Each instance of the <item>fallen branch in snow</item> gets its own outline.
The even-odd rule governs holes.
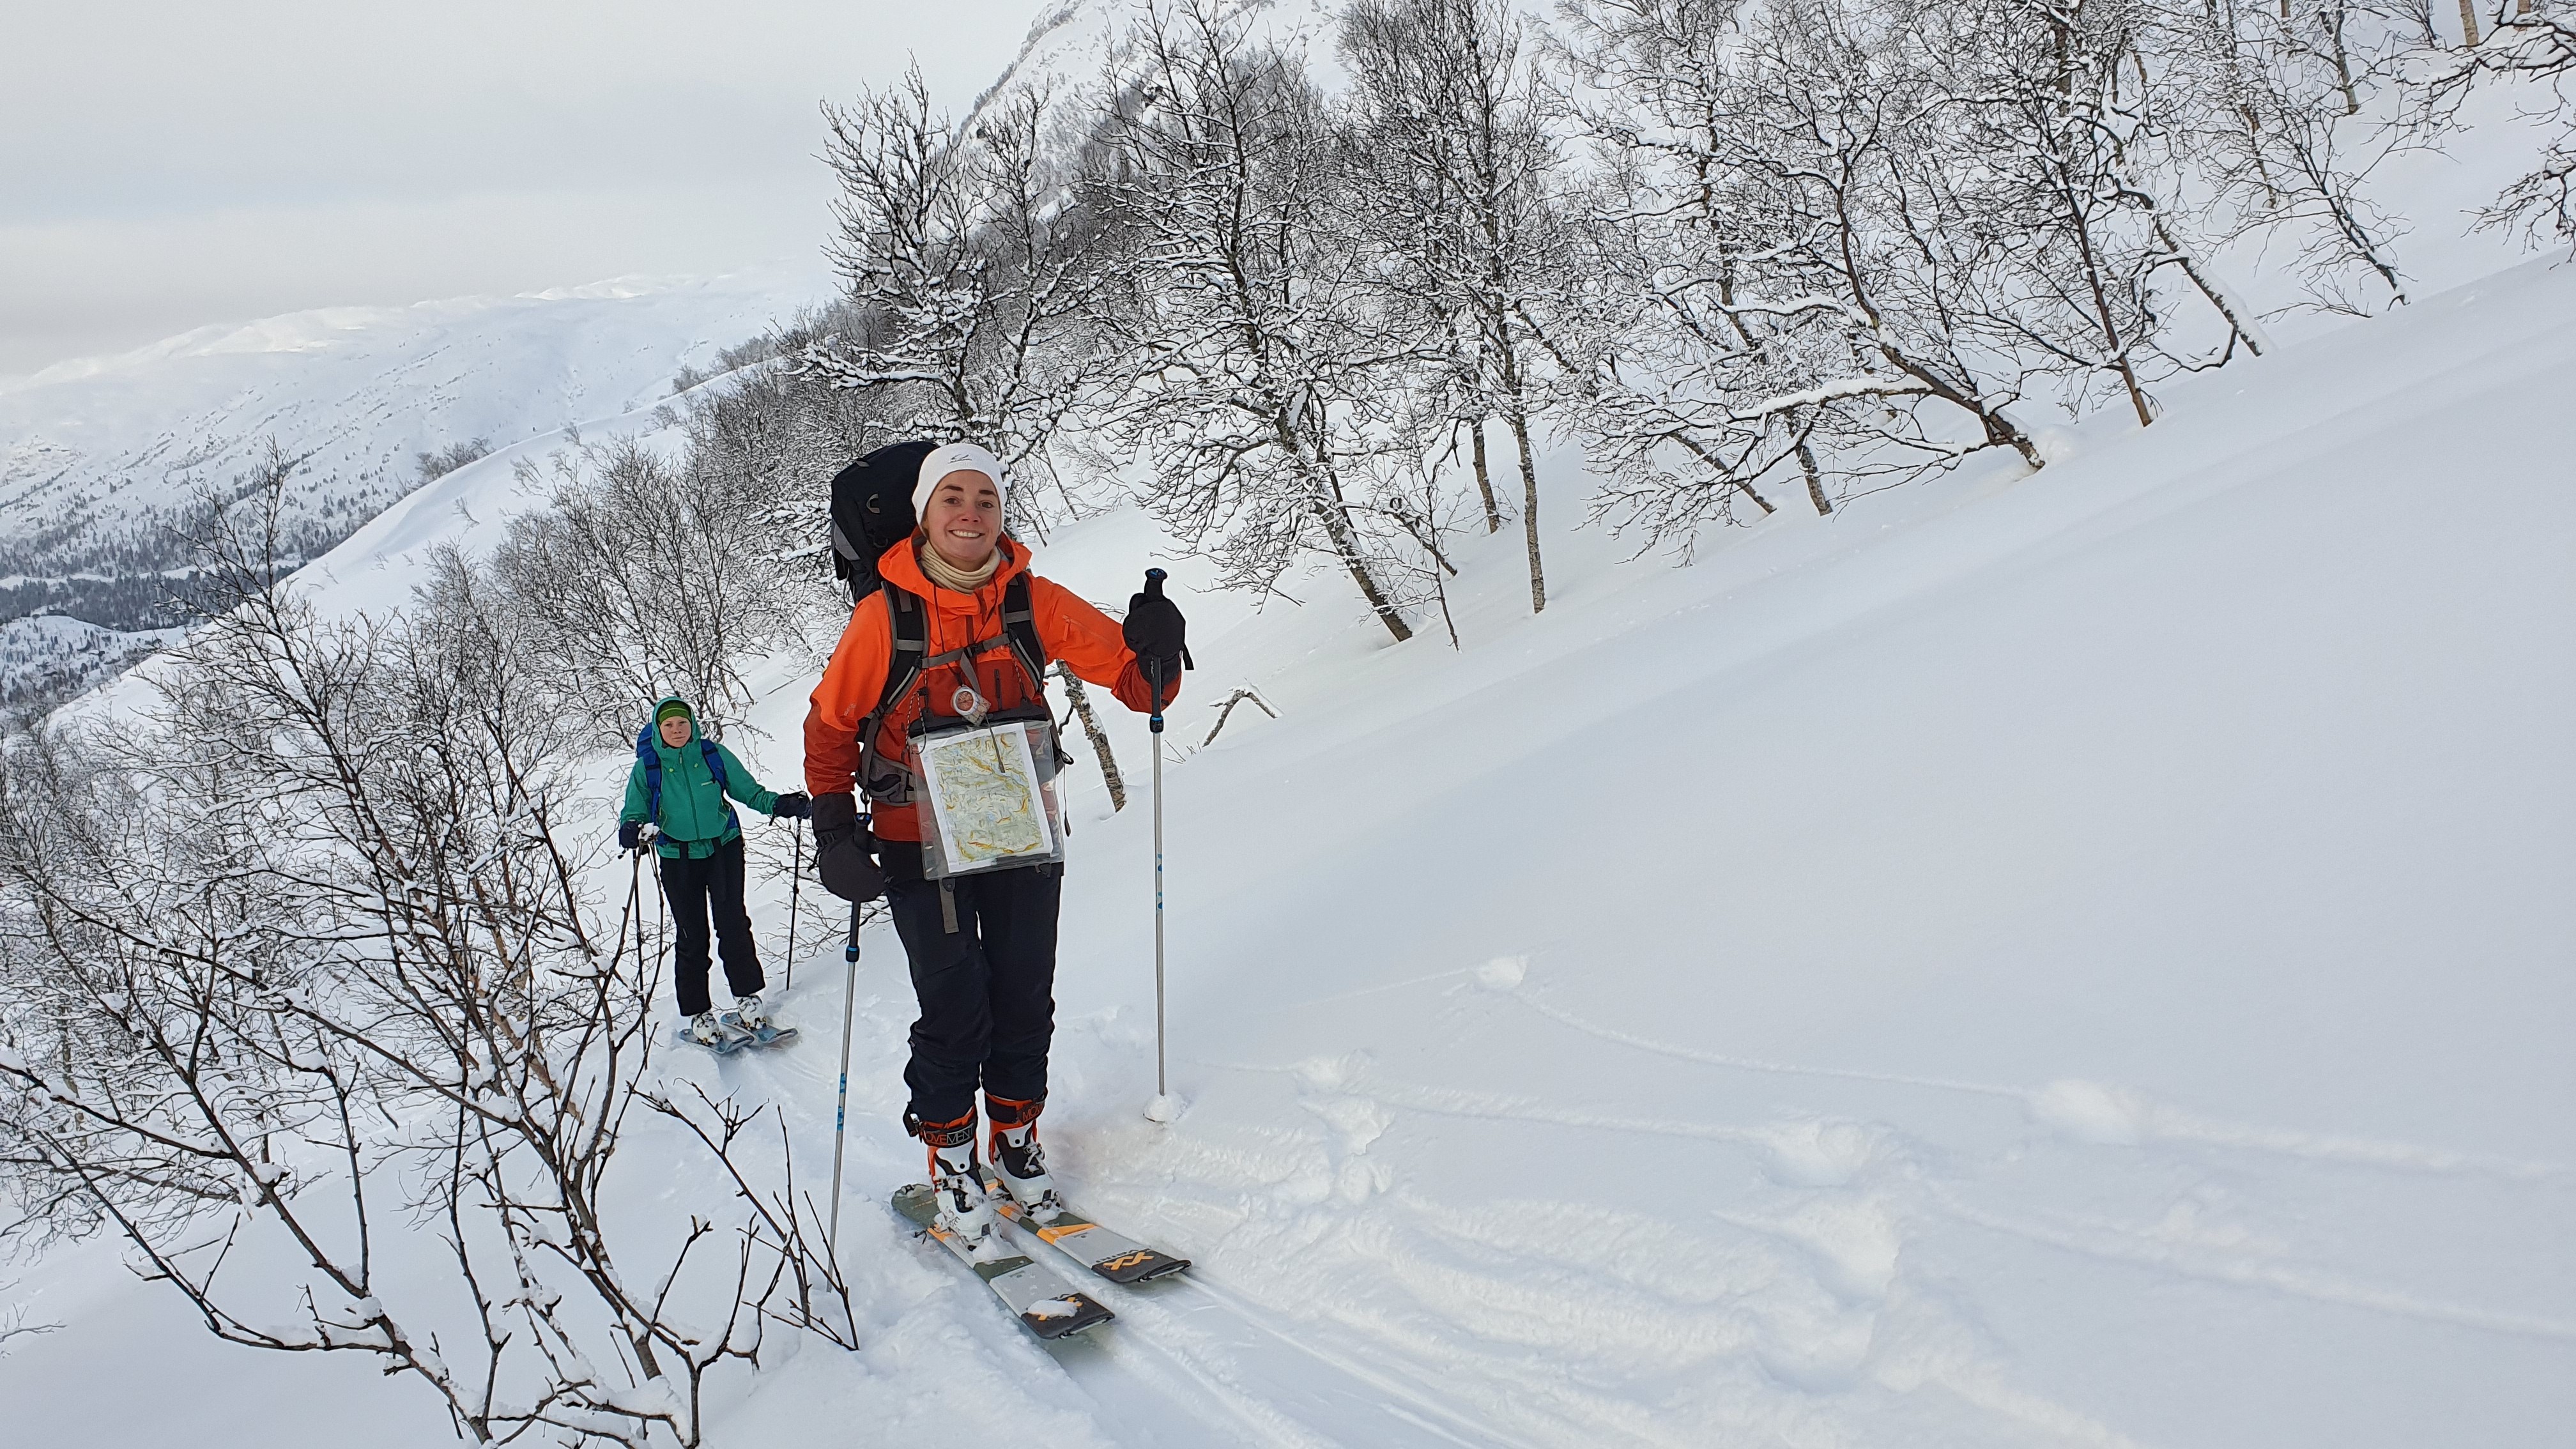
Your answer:
[[[1249,700],[1275,721],[1279,717],[1277,712],[1256,689],[1246,686],[1235,689],[1222,703],[1216,723],[1202,744],[1201,749],[1211,745],[1239,703]]]

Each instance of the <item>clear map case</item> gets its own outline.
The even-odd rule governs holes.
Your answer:
[[[924,822],[924,873],[932,880],[1001,868],[1058,863],[1064,859],[1064,839],[1057,781],[1058,759],[1051,721],[1037,718],[919,736],[912,742],[928,814]]]

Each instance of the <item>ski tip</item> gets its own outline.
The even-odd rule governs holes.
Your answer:
[[[1147,1283],[1184,1272],[1191,1266],[1190,1260],[1174,1257],[1153,1249],[1140,1248],[1091,1264],[1092,1270],[1106,1280],[1125,1286]]]
[[[893,1210],[916,1226],[926,1228],[935,1214],[935,1200],[932,1188],[926,1184],[909,1184],[895,1190],[890,1199]]]
[[[1042,1340],[1055,1340],[1086,1331],[1116,1317],[1112,1311],[1086,1294],[1076,1291],[1030,1305],[1019,1315],[1029,1330]]]

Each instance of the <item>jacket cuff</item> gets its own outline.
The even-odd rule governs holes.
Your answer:
[[[812,800],[812,826],[819,836],[823,832],[855,828],[858,813],[853,792],[840,792],[816,796]]]

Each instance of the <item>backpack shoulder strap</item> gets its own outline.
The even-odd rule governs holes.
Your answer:
[[[883,581],[879,591],[886,602],[890,634],[890,650],[885,680],[877,703],[862,731],[870,735],[884,714],[909,692],[926,665],[928,634],[927,612],[923,599],[890,581]]]
[[[712,778],[719,788],[721,801],[725,807],[727,824],[738,828],[738,820],[731,800],[730,784],[718,745],[713,739],[701,734],[698,739],[703,758]]]
[[[1006,586],[1002,615],[1005,632],[1012,649],[1028,676],[1032,691],[1043,696],[1047,656],[1034,622],[1031,576],[1025,569],[1010,579]]]
[[[890,643],[886,675],[878,700],[858,729],[861,758],[857,781],[860,791],[879,804],[902,803],[910,798],[908,773],[898,770],[890,773],[880,769],[881,760],[875,743],[886,715],[909,693],[924,671],[928,639],[927,611],[923,600],[889,580],[880,583],[879,593],[886,605]]]
[[[661,807],[663,783],[659,751],[652,745],[650,736],[655,727],[648,723],[643,734],[639,734],[636,747],[638,756],[646,775],[648,802],[648,818],[658,826],[661,820]]]

